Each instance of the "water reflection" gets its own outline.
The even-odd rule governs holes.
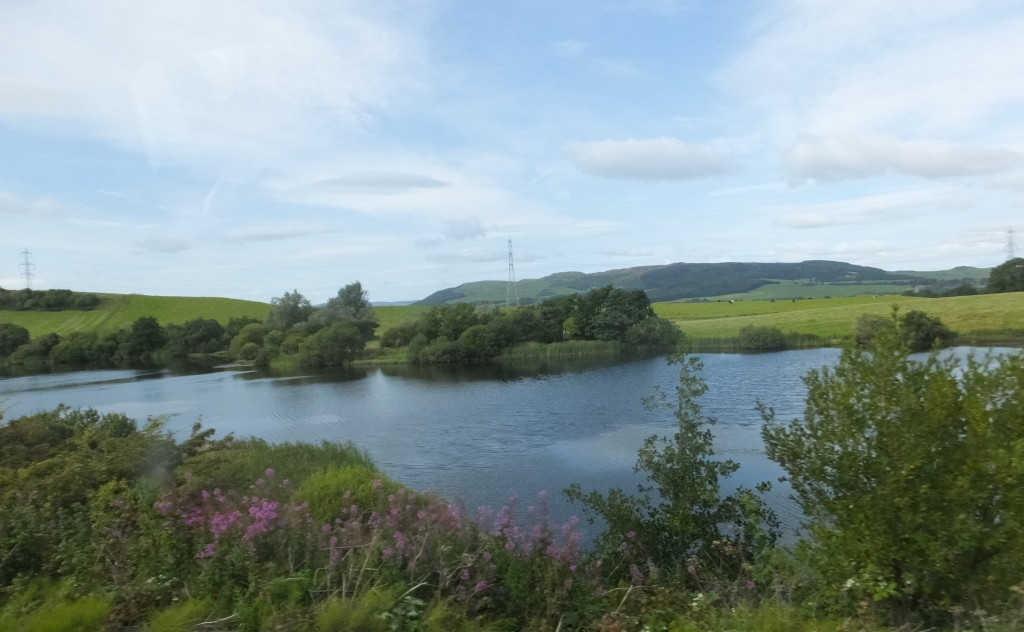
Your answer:
[[[261,437],[271,441],[355,441],[391,476],[418,490],[434,489],[449,498],[461,498],[467,506],[498,505],[513,493],[530,499],[543,489],[551,494],[553,516],[565,519],[574,509],[561,502],[558,492],[575,481],[586,489],[635,488],[634,457],[647,435],[670,435],[675,428],[671,410],[645,408],[642,402],[658,388],[672,394],[679,372],[660,358],[619,363],[550,363],[544,366],[390,367],[286,375],[235,368],[211,371],[134,369],[54,374],[0,379],[0,407],[8,419],[62,404],[124,412],[138,419],[156,415],[167,417],[167,429],[184,437],[196,419],[224,434]],[[750,487],[763,480],[775,480],[783,473],[765,457],[759,431],[763,422],[755,407],[758,401],[774,408],[780,421],[801,415],[805,391],[802,379],[809,369],[835,364],[839,350],[817,349],[754,355],[703,355],[709,392],[702,400],[706,413],[719,420],[713,429],[717,452],[742,464],[733,482]],[[784,486],[777,485],[769,499],[792,528],[799,519]]]

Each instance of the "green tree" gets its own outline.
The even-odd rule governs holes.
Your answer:
[[[369,301],[367,292],[363,289],[360,283],[356,281],[341,288],[335,297],[331,298],[323,307],[316,310],[315,318],[325,324],[346,321],[353,323],[360,332],[365,341],[372,339],[374,332],[378,325],[372,305]]]
[[[955,334],[938,319],[918,310],[911,310],[899,318],[899,329],[903,336],[904,343],[913,351],[926,351],[936,346],[945,346],[955,338]]]
[[[1024,551],[1024,355],[963,359],[934,352],[925,360],[914,361],[898,327],[879,332],[871,349],[845,348],[837,367],[811,371],[805,378],[808,392],[804,417],[787,423],[778,422],[770,410],[763,409],[766,422],[763,432],[767,454],[784,468],[806,520],[808,540],[804,553],[824,596],[847,595],[851,604],[869,602],[898,622],[913,614],[942,617],[953,607],[990,608],[1002,602],[1020,580]]]
[[[649,437],[640,450],[634,470],[647,478],[638,486],[637,495],[631,495],[620,489],[612,489],[606,494],[594,491],[585,494],[577,483],[566,490],[568,499],[579,502],[606,523],[606,529],[598,538],[598,552],[607,557],[618,558],[621,567],[648,562],[663,570],[685,576],[687,566],[695,566],[690,575],[708,572],[716,576],[735,578],[755,549],[774,541],[775,518],[752,493],[741,489],[729,495],[721,494],[721,483],[739,468],[735,461],[715,457],[711,427],[715,420],[704,415],[698,400],[708,389],[700,374],[702,363],[695,356],[676,355],[669,360],[681,367],[674,402],[661,392],[646,403],[651,407],[671,409],[677,423],[676,432],[670,437]]]
[[[314,313],[314,309],[309,300],[296,290],[292,292],[286,292],[283,296],[273,298],[266,322],[269,327],[286,330],[300,323],[307,321]]]
[[[300,362],[305,366],[316,368],[321,368],[341,366],[351,361],[360,352],[365,348],[365,341],[356,325],[350,322],[338,322],[318,331],[309,337],[300,346]]]
[[[993,268],[990,274],[986,289],[991,293],[1017,292],[1024,291],[1024,258],[1017,257],[1009,260]]]
[[[30,339],[29,332],[26,328],[10,323],[0,323],[0,358],[4,358],[12,353],[20,346],[28,343]]]
[[[167,343],[167,334],[154,316],[139,317],[132,325],[127,342],[129,356],[136,357],[147,355],[159,350]]]
[[[741,328],[738,338],[738,346],[741,351],[754,352],[780,351],[786,348],[785,336],[781,330],[775,327],[760,327],[752,325],[748,325]]]

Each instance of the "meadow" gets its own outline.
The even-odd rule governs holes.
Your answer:
[[[990,335],[999,332],[1024,332],[1024,293],[999,294],[931,299],[899,296],[869,296],[777,301],[756,301],[746,300],[699,303],[654,303],[656,315],[672,321],[690,338],[712,338],[735,337],[744,326],[775,327],[785,332],[798,332],[836,340],[853,336],[858,316],[865,314],[887,316],[896,305],[902,313],[918,309],[940,319],[949,327],[965,337]]]
[[[270,307],[267,303],[215,297],[175,297],[138,295],[100,294],[101,300],[100,306],[92,311],[70,310],[51,312],[25,311],[0,311],[0,323],[11,323],[27,328],[32,338],[50,333],[64,335],[74,332],[89,332],[104,333],[129,327],[139,317],[154,316],[162,325],[183,323],[196,318],[215,319],[223,325],[233,318],[246,317],[261,319],[265,318]]]

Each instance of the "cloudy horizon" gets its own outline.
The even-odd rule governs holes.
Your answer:
[[[816,1],[570,0],[565,2],[459,3],[448,0],[296,0],[291,3],[105,0],[79,5],[43,0],[0,7],[0,287],[21,288],[21,251],[32,251],[33,287],[101,292],[230,297],[267,301],[295,288],[317,303],[358,279],[376,302],[415,300],[463,282],[507,277],[507,239],[514,243],[517,278],[678,262],[838,260],[892,270],[995,266],[1005,259],[1008,228],[1021,229],[1024,187],[1024,8],[1007,0]]]

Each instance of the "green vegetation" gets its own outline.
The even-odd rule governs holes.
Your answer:
[[[909,624],[955,622],[970,611],[994,610],[1021,597],[1024,550],[1024,399],[1024,354],[962,361],[933,354],[922,362],[912,361],[905,340],[913,338],[914,320],[892,316],[891,326],[878,331],[870,351],[848,346],[836,368],[812,371],[805,379],[809,390],[804,418],[780,424],[766,408],[764,437],[768,455],[784,467],[808,522],[808,540],[797,550],[797,558],[810,575],[806,599],[849,609],[858,605],[883,621]]]
[[[574,355],[584,347],[589,355],[599,348],[601,354],[608,351],[659,352],[676,349],[680,340],[679,330],[666,320],[656,317],[646,294],[640,290],[626,291],[607,286],[586,293],[550,299],[538,304],[504,310],[493,308],[475,308],[467,303],[437,306],[420,313],[416,319],[403,322],[385,331],[380,340],[380,347],[386,349],[406,348],[408,361],[423,364],[437,364],[467,362],[488,362],[497,358],[550,357],[552,353],[563,356],[570,347]],[[595,345],[578,345],[540,352],[538,345],[560,344],[566,342],[607,343]]]
[[[988,292],[994,293],[1015,292],[1024,292],[1024,258],[1017,257],[1009,260],[998,266],[993,269],[986,288]]]
[[[982,286],[988,275],[988,270],[962,267],[940,272],[888,272],[880,269],[830,261],[805,261],[800,263],[678,263],[613,270],[595,273],[565,272],[517,282],[517,294],[524,303],[533,303],[568,294],[580,293],[607,285],[626,290],[643,289],[653,301],[671,301],[689,298],[729,298],[760,299],[818,298],[833,296],[895,294],[922,287],[940,291],[964,284]],[[506,302],[507,286],[506,281],[482,281],[469,283],[439,291],[420,301],[421,305],[438,305],[465,302],[473,304],[502,305]]]
[[[753,489],[722,493],[739,465],[713,454],[711,424],[697,402],[706,390],[696,358],[676,357],[681,369],[675,395],[656,395],[650,405],[667,408],[678,423],[674,435],[649,439],[638,454],[636,471],[645,477],[636,493],[567,491],[605,525],[591,551],[582,550],[575,520],[559,526],[545,519],[542,495],[521,522],[514,504],[474,514],[430,494],[416,494],[387,478],[353,445],[270,444],[259,440],[218,439],[197,424],[186,439],[177,442],[152,420],[141,427],[123,415],[61,409],[12,420],[0,429],[0,628],[24,630],[135,629],[155,631],[210,629],[238,631],[403,630],[787,631],[978,630],[1009,632],[1024,622],[1024,410],[1024,356],[911,360],[905,329],[913,320],[894,318],[876,335],[871,352],[848,346],[836,368],[810,372],[804,418],[783,424],[764,408],[767,451],[785,470],[807,519],[806,539],[790,549],[776,545],[773,517]]]
[[[858,317],[863,313],[887,317],[895,304],[902,311],[920,310],[940,319],[948,327],[968,339],[980,336],[985,332],[1016,332],[1017,337],[1024,335],[1024,292],[932,299],[905,297],[859,297],[789,301],[752,301],[693,303],[655,303],[653,307],[658,315],[674,322],[690,340],[705,338],[736,338],[743,327],[750,325],[777,328],[787,333],[796,332],[818,336],[833,344],[854,337]]]
[[[57,312],[0,311],[0,323],[11,323],[27,328],[32,337],[53,333],[64,335],[74,332],[102,334],[130,327],[138,318],[153,317],[163,324],[182,324],[192,319],[201,318],[213,319],[224,325],[233,318],[247,317],[262,320],[266,317],[269,306],[265,303],[222,298],[173,297],[101,294],[100,304],[92,310],[68,310]]]
[[[96,294],[88,293],[78,293],[63,289],[46,290],[40,291],[27,288],[20,290],[7,290],[0,287],[0,310],[19,311],[58,311],[71,309],[80,310],[87,310],[95,308],[101,301]]]

